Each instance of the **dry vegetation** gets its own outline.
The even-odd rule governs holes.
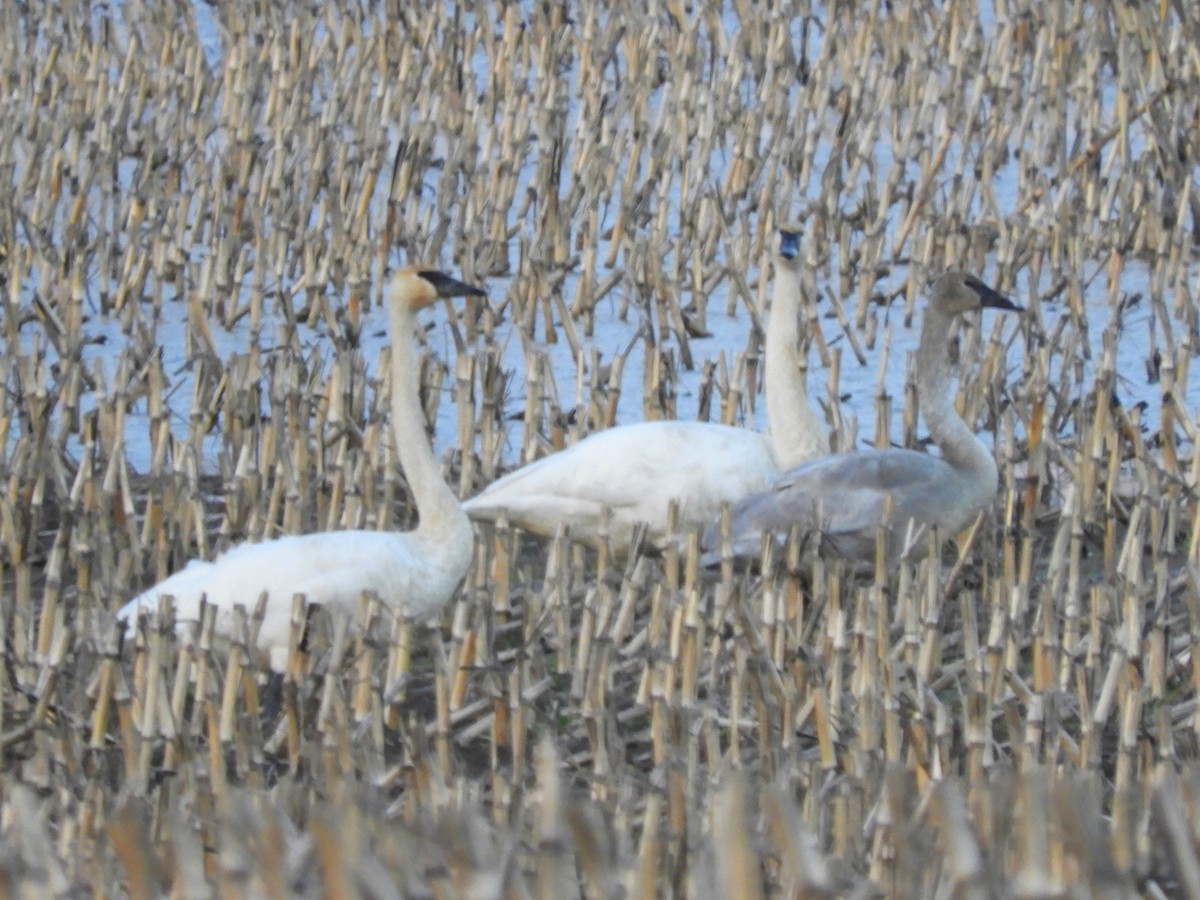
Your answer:
[[[0,417],[0,746],[0,883],[7,892],[373,896],[1200,896],[1196,682],[1200,677],[1196,421],[1184,404],[1200,309],[1195,293],[1200,7],[1183,0],[1131,4],[999,1],[991,22],[970,2],[649,4],[453,3],[217,3],[219,51],[209,60],[188,3],[27,3],[0,3],[0,248],[3,291]],[[453,359],[429,350],[423,375],[430,415],[451,402],[458,416],[446,473],[465,497],[505,467],[613,421],[623,363],[641,360],[643,415],[743,419],[754,399],[770,240],[776,217],[801,213],[827,337],[813,363],[834,373],[903,326],[930,275],[952,264],[974,270],[1030,308],[1018,333],[998,325],[962,351],[984,361],[961,391],[966,415],[993,433],[1003,484],[993,509],[958,552],[872,580],[767,559],[766,575],[699,579],[691,553],[618,562],[569,544],[481,535],[474,570],[439,627],[387,619],[373,601],[349,630],[316,614],[283,682],[268,683],[244,648],[160,631],[122,648],[110,613],[138,587],[235,541],[331,527],[405,528],[410,518],[387,432],[385,362],[361,347],[388,264],[421,259],[490,285],[489,304],[452,323]],[[1125,314],[1148,309],[1149,406],[1118,402],[1148,372],[1115,370]],[[916,397],[890,395],[879,382],[876,440],[916,441]],[[745,352],[717,357],[699,336],[728,309],[746,322]],[[629,349],[594,342],[598,322],[648,317]],[[497,339],[518,331],[527,339],[524,371],[504,371]],[[546,347],[566,341],[579,369],[554,371]],[[835,373],[824,401],[832,424],[845,427]],[[904,434],[888,434],[892,407],[903,409]],[[677,387],[695,369],[695,400]]]

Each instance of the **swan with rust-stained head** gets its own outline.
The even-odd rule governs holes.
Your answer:
[[[388,291],[389,327],[392,344],[391,420],[398,457],[419,515],[419,526],[407,533],[361,530],[322,532],[239,545],[212,562],[196,561],[129,601],[116,615],[133,630],[142,609],[157,611],[160,596],[172,596],[178,622],[198,621],[202,597],[217,610],[216,631],[227,634],[235,604],[252,611],[264,591],[268,595],[266,613],[258,637],[258,648],[269,653],[272,669],[281,670],[286,663],[293,598],[297,593],[337,614],[354,615],[363,592],[371,592],[390,608],[421,620],[437,613],[446,605],[468,568],[473,550],[473,530],[455,495],[443,481],[425,432],[425,420],[419,399],[413,333],[416,312],[443,297],[482,296],[484,292],[429,267],[409,266],[395,272]]]
[[[950,271],[937,279],[925,310],[916,361],[916,387],[924,416],[940,457],[905,449],[892,449],[839,453],[798,466],[781,476],[769,489],[745,497],[731,508],[730,551],[734,557],[758,557],[764,532],[782,536],[795,526],[806,539],[818,539],[822,553],[865,562],[874,559],[878,527],[888,526],[890,560],[893,564],[909,549],[922,554],[928,545],[921,537],[932,525],[947,539],[966,527],[992,500],[998,488],[998,470],[992,455],[955,410],[951,391],[952,369],[947,347],[951,325],[961,314],[985,308],[1018,311],[1022,309],[971,274]],[[703,538],[706,565],[719,563],[722,553],[719,522],[711,526]]]
[[[608,541],[617,552],[628,552],[639,522],[648,525],[648,541],[661,548],[668,538],[668,506],[673,499],[680,505],[680,531],[704,528],[725,503],[735,502],[746,494],[763,489],[778,472],[829,451],[825,426],[809,406],[800,351],[801,288],[799,251],[800,225],[786,224],[780,227],[772,304],[765,342],[765,391],[770,434],[765,435],[742,428],[702,422],[656,421],[619,426],[595,433],[572,446],[523,467],[495,481],[462,507],[473,520],[494,521],[504,514],[512,525],[542,536],[554,536],[560,523],[568,524],[572,538],[597,546],[605,509],[609,510]]]

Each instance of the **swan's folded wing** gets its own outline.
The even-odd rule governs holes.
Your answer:
[[[560,521],[570,524],[574,530],[596,522],[606,507],[618,518],[648,522],[661,530],[672,499],[680,503],[685,522],[706,523],[723,500],[732,502],[747,493],[764,487],[775,465],[766,437],[749,431],[704,423],[671,421],[642,423],[601,431],[568,448],[508,474],[462,505],[470,517],[494,520],[503,511],[513,523],[532,530],[552,532]]]
[[[732,510],[731,535],[742,554],[757,545],[763,532],[785,534],[795,526],[806,536],[823,535],[841,555],[862,555],[874,541],[876,531],[891,506],[890,521],[894,524],[914,519],[922,521],[928,507],[937,503],[936,488],[947,464],[935,456],[904,450],[891,450],[878,453],[843,453],[808,462],[783,473],[769,489],[747,497]],[[704,544],[715,550],[716,535],[711,533]]]
[[[189,611],[193,605],[198,609],[201,596],[207,591],[215,563],[202,560],[191,560],[184,568],[156,585],[131,599],[118,610],[116,617],[132,630],[141,611],[158,612],[160,597],[169,596],[175,599],[177,612],[181,602]]]

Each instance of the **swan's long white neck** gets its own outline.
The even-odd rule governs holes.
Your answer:
[[[470,529],[469,522],[458,501],[443,479],[424,430],[424,413],[420,403],[413,334],[415,318],[408,304],[397,298],[389,298],[392,374],[391,397],[391,416],[398,458],[419,512],[419,522],[414,534],[420,537],[435,539]]]
[[[825,426],[809,405],[805,363],[800,350],[801,330],[799,325],[802,291],[798,258],[788,259],[777,256],[775,262],[774,289],[765,342],[765,395],[771,440],[781,469],[790,468],[829,450]]]
[[[924,416],[931,435],[941,451],[943,457],[953,468],[984,488],[990,485],[988,495],[994,494],[998,484],[998,470],[992,455],[954,408],[953,371],[948,352],[948,338],[953,319],[938,309],[935,304],[930,304],[925,311],[916,361],[917,369],[916,384]]]

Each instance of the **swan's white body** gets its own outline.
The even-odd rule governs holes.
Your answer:
[[[394,276],[388,296],[392,345],[391,415],[398,456],[419,513],[419,527],[406,533],[358,530],[314,533],[237,546],[212,562],[196,561],[128,602],[116,615],[133,629],[141,609],[158,610],[160,596],[173,597],[177,621],[182,624],[199,620],[202,598],[217,609],[216,632],[228,636],[236,604],[252,610],[263,593],[267,594],[266,614],[258,636],[258,648],[269,653],[271,667],[281,671],[286,663],[293,598],[297,593],[337,614],[354,614],[364,592],[373,593],[392,609],[420,619],[436,614],[446,605],[469,565],[474,545],[471,524],[442,478],[426,437],[416,381],[412,336],[415,311],[444,296],[480,295],[484,292],[430,269],[413,266],[401,270]]]
[[[569,525],[573,539],[599,545],[605,509],[609,510],[608,542],[617,552],[628,552],[639,522],[647,526],[647,540],[661,548],[668,540],[668,511],[671,500],[678,502],[680,531],[704,528],[725,503],[734,503],[746,494],[764,489],[780,471],[829,451],[825,426],[809,407],[800,348],[801,289],[798,253],[799,226],[782,226],[780,252],[776,255],[775,281],[765,348],[765,389],[770,436],[740,428],[701,422],[673,421],[643,422],[604,430],[502,477],[462,505],[472,520],[495,521],[503,513],[511,524],[543,536],[553,536],[561,522]]]
[[[660,545],[667,537],[667,510],[671,498],[679,501],[681,529],[707,524],[720,510],[722,502],[735,502],[748,493],[762,489],[779,467],[773,445],[765,435],[711,423],[656,420],[599,431],[564,451],[547,456],[509,474],[463,506],[472,517],[491,520],[504,511],[510,523],[537,534],[552,535],[560,522],[568,524],[573,538],[598,544],[604,510],[609,509],[609,543],[614,548],[629,548],[638,522],[647,523],[649,540]]]
[[[998,486],[998,471],[992,455],[956,412],[950,387],[952,372],[946,345],[950,328],[958,314],[985,307],[1019,311],[1015,305],[973,276],[953,271],[939,278],[925,312],[916,362],[918,394],[931,436],[941,451],[941,458],[905,449],[839,453],[803,464],[785,473],[767,490],[745,497],[731,509],[730,543],[734,557],[758,556],[763,533],[785,534],[795,525],[806,538],[819,538],[822,553],[867,562],[874,558],[878,528],[886,523],[890,535],[889,550],[893,564],[904,554],[920,555],[927,549],[926,531],[934,525],[946,539],[963,529],[992,501]],[[721,559],[719,525],[713,525],[704,536],[705,562],[710,565]]]

